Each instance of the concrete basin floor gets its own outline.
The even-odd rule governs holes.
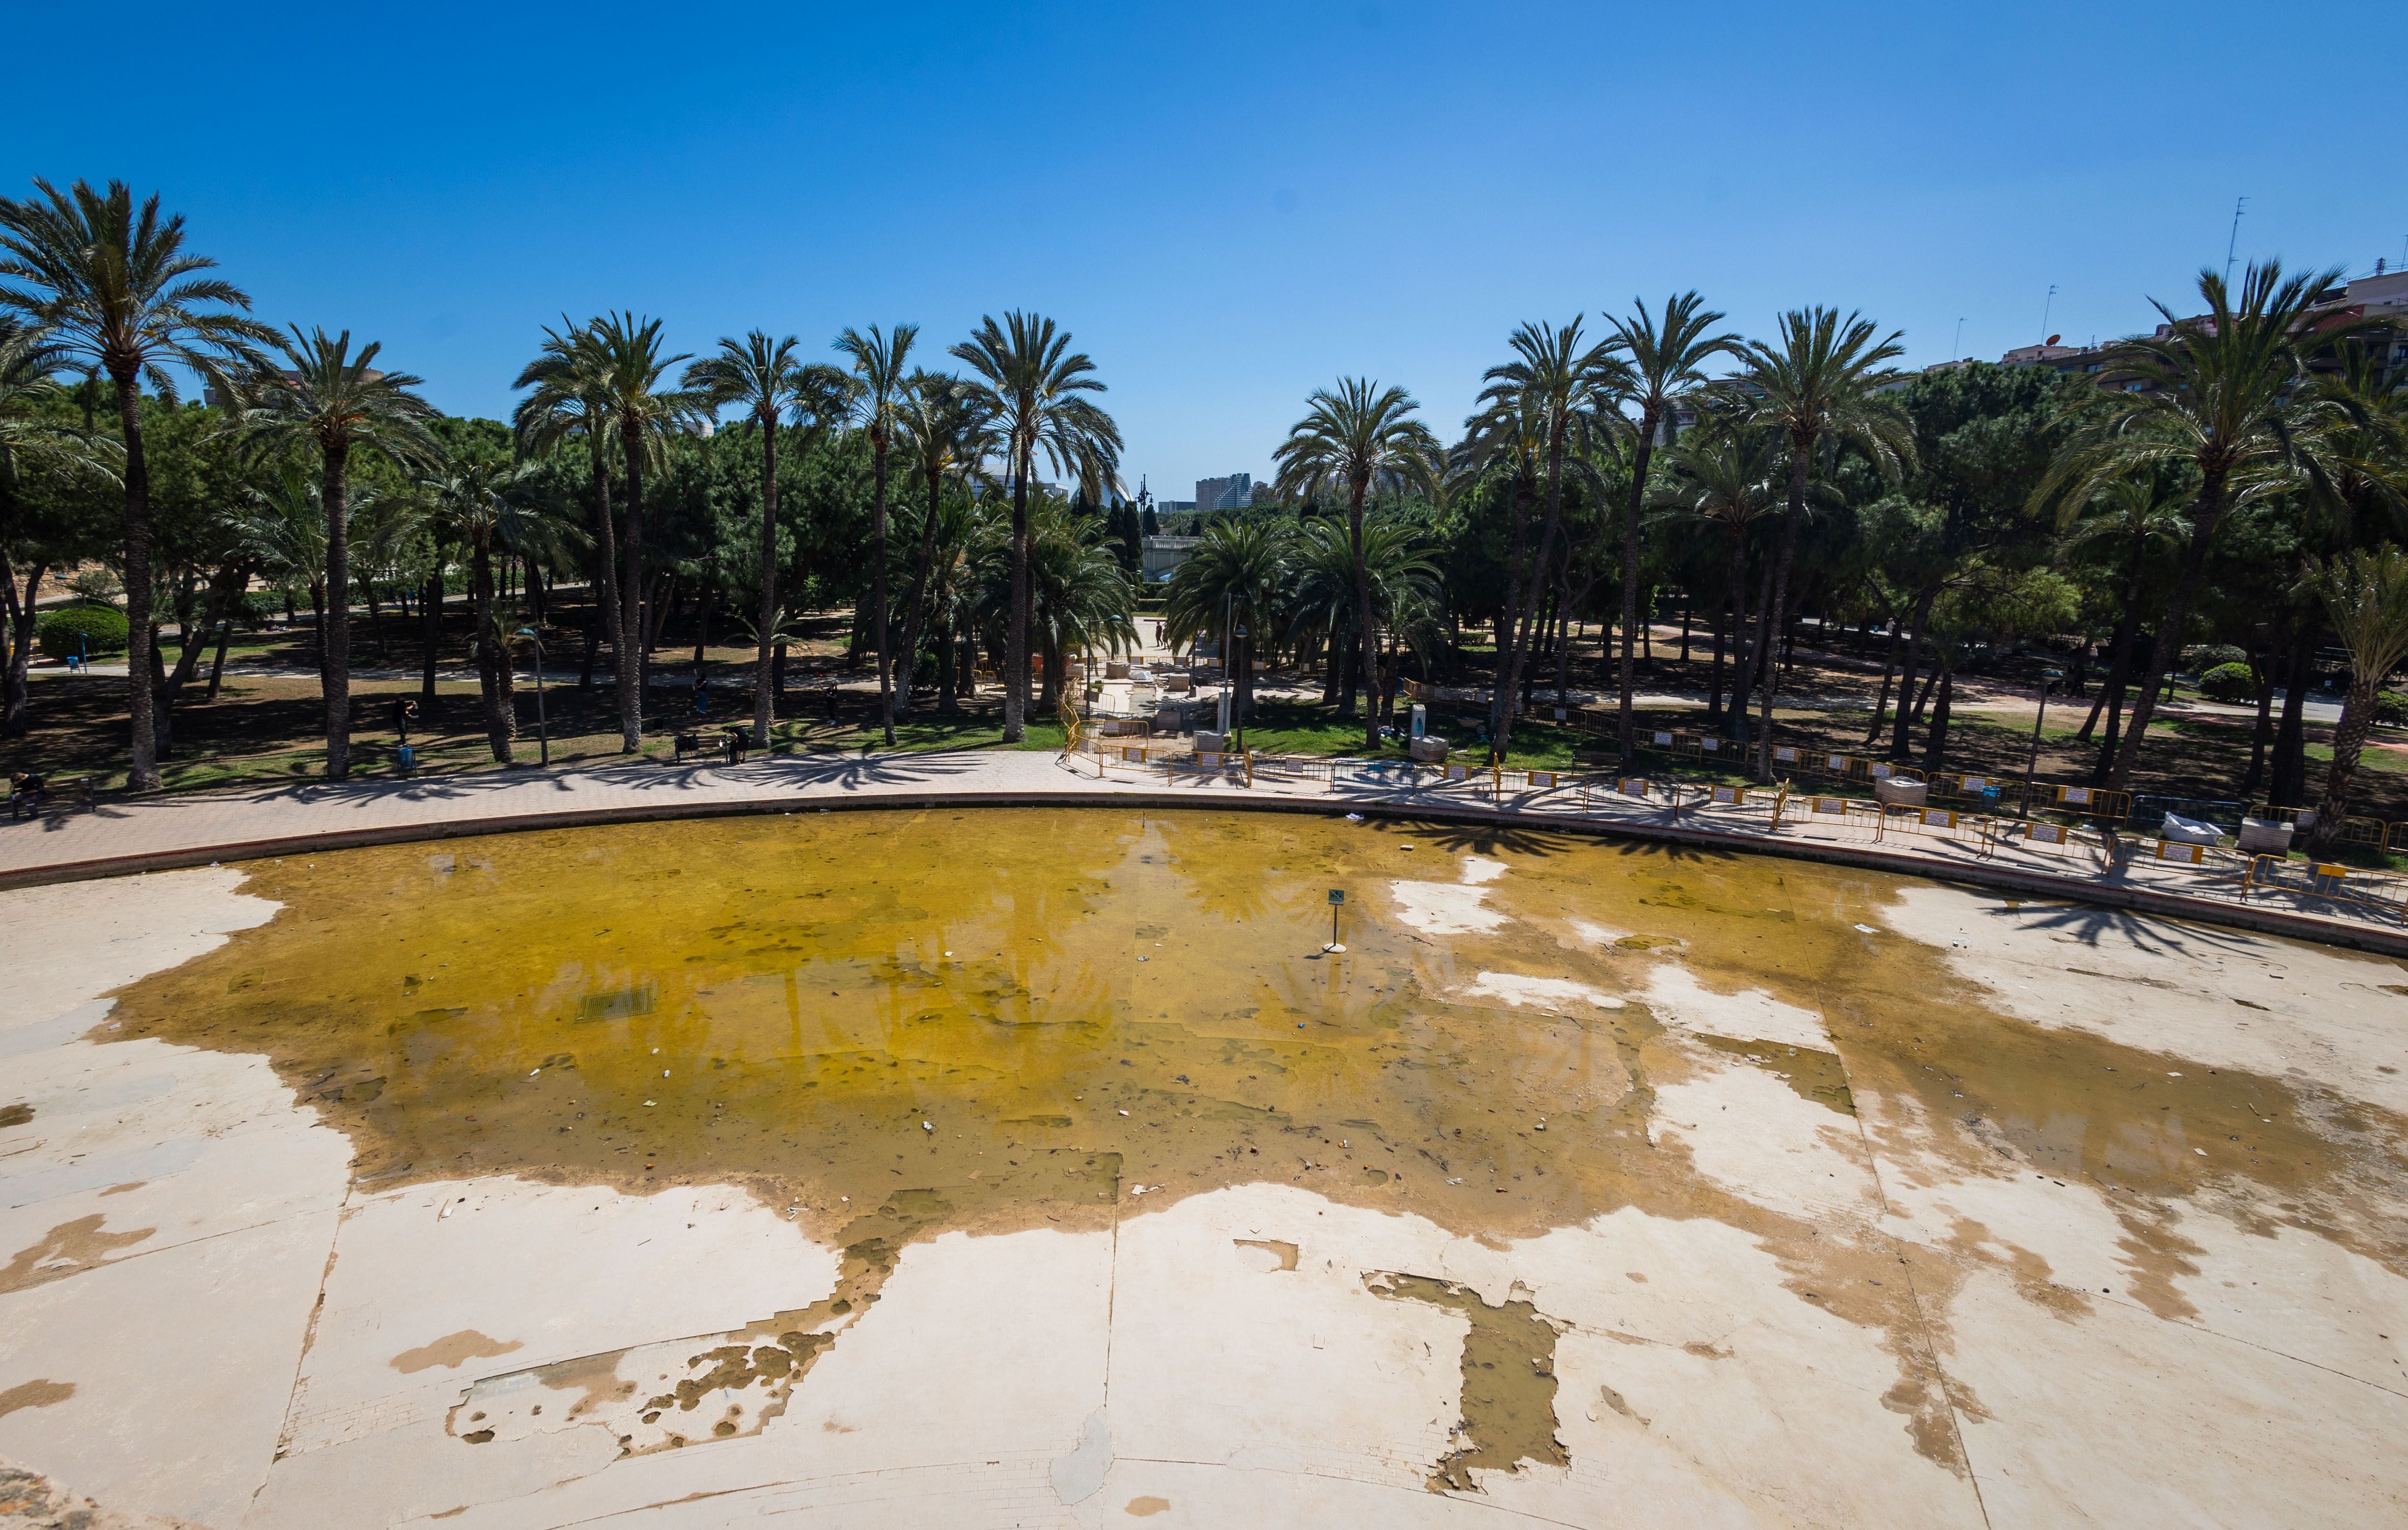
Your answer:
[[[920,1525],[2325,1525],[2408,1520],[2408,972],[2376,957],[1834,868],[1524,831],[1098,808],[905,812],[622,826],[368,850],[0,892],[0,1452],[116,1512],[210,1526]],[[1326,954],[1334,888],[1345,951]]]

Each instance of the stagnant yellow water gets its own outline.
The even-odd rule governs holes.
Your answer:
[[[2118,1193],[2143,1300],[2174,1316],[2186,1249],[2164,1209],[2192,1194],[2348,1243],[2401,1270],[2399,1122],[2300,1084],[2220,1070],[2169,1099],[2138,1085],[2181,1062],[1991,1013],[1928,946],[1867,933],[1898,884],[1872,873],[1512,831],[1237,814],[1096,810],[834,813],[619,827],[329,854],[254,866],[246,889],[282,905],[273,922],[123,992],[108,1039],[142,1037],[267,1055],[305,1101],[351,1135],[357,1178],[374,1184],[500,1174],[639,1190],[678,1182],[738,1182],[846,1249],[845,1275],[823,1311],[781,1314],[714,1364],[790,1386],[824,1348],[818,1328],[874,1300],[902,1245],[944,1230],[1087,1225],[1217,1186],[1275,1180],[1492,1239],[1532,1234],[1620,1207],[1726,1221],[1763,1239],[1803,1295],[1883,1332],[1900,1359],[1898,1406],[1928,1452],[1956,1464],[1940,1388],[1915,1350],[1910,1282],[1865,1277],[1900,1256],[1871,1230],[1772,1212],[1708,1179],[1650,1131],[1655,1088],[1702,1067],[1698,1046],[1667,1035],[1641,998],[1656,964],[1677,960],[1718,992],[1756,988],[1824,1016],[1834,1052],[1698,1037],[1720,1062],[1770,1069],[1860,1143],[1859,1098],[1899,1100],[1883,1129],[1956,1173],[2083,1176]],[[1554,1380],[1540,1375],[1494,1416],[1541,1420],[1540,1436],[1498,1423],[1506,1459],[1544,1459]],[[1477,1305],[1477,1296],[1383,1272],[1382,1295]],[[1331,889],[1342,890],[1341,954],[1328,954]],[[1506,1307],[1487,1328],[1537,1321]]]

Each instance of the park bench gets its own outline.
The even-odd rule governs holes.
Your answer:
[[[22,793],[12,788],[7,801],[10,817],[22,819],[36,816],[47,806],[54,803],[66,802],[90,810],[96,808],[96,786],[93,776],[86,775],[48,776],[41,790],[35,793]]]

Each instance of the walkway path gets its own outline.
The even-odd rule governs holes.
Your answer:
[[[1470,818],[1531,831],[1597,832],[1708,848],[1727,847],[1967,881],[2246,927],[2408,957],[2408,929],[2349,904],[2274,890],[2236,899],[2230,880],[2137,858],[2109,870],[2089,848],[1998,845],[1938,836],[1889,834],[1877,844],[1866,830],[1791,811],[1776,830],[1763,812],[1692,808],[1677,815],[1662,803],[1573,788],[1513,792],[1492,802],[1486,783],[1414,787],[1369,779],[1335,783],[1255,781],[1112,770],[1039,751],[966,750],[910,753],[783,756],[735,765],[644,760],[548,771],[525,768],[407,780],[381,778],[104,801],[95,809],[0,822],[0,888],[360,844],[612,821],[946,801],[1063,805],[1087,801]]]

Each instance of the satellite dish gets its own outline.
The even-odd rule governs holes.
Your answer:
[[[2060,335],[2053,334],[2047,338],[2046,344],[2054,346],[2057,344],[2061,339]]]

